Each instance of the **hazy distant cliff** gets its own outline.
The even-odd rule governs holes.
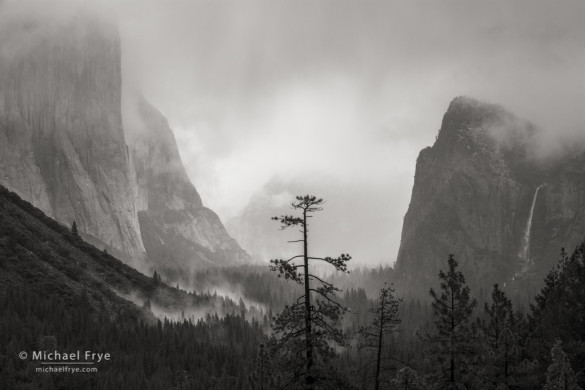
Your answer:
[[[585,236],[585,227],[581,221],[585,215],[585,177],[583,159],[578,157],[542,158],[537,153],[538,130],[528,122],[519,119],[499,106],[482,103],[471,98],[459,97],[452,101],[445,115],[435,145],[421,151],[417,161],[415,181],[410,205],[404,220],[401,243],[396,266],[402,280],[427,289],[436,280],[439,269],[444,269],[448,254],[455,254],[471,284],[488,287],[495,282],[504,283],[525,278],[529,275],[542,276],[556,260],[561,245],[571,249]],[[524,255],[522,249],[529,222],[529,251]],[[533,216],[529,218],[534,203]]]
[[[70,225],[75,220],[81,230],[133,256],[144,253],[133,197],[129,156],[124,137],[120,104],[121,92],[120,49],[118,33],[115,26],[101,21],[81,18],[63,25],[47,25],[33,21],[12,26],[3,26],[0,42],[2,59],[0,63],[0,182],[60,221]]]
[[[190,181],[182,164],[175,139],[165,117],[143,98],[137,97],[129,111],[134,113],[131,120],[126,121],[126,131],[136,175],[138,198],[137,207],[143,241],[151,263],[172,267],[191,268],[195,266],[223,265],[243,262],[249,260],[248,254],[240,248],[237,242],[229,236],[217,215],[211,210],[203,206],[200,196]]]
[[[142,98],[132,101],[131,118],[125,118],[131,128],[123,129],[122,106],[122,82],[120,66],[120,41],[116,25],[81,15],[74,21],[60,21],[52,24],[32,21],[2,27],[0,38],[0,159],[0,182],[59,221],[69,225],[75,220],[80,230],[136,259],[148,258],[150,265],[189,268],[213,265],[232,264],[247,260],[248,256],[227,233],[216,214],[204,207],[196,190],[189,180],[182,164],[174,137],[164,117]]]

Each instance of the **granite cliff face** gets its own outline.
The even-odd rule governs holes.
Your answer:
[[[167,267],[185,269],[205,266],[234,264],[248,261],[249,257],[228,234],[218,216],[211,210],[203,206],[200,196],[190,181],[182,164],[174,136],[165,117],[142,97],[137,97],[129,103],[130,107],[129,111],[134,112],[133,120],[127,121],[126,130],[136,176],[138,196],[137,208],[142,237],[150,261],[154,264],[163,264]]]
[[[410,205],[404,221],[401,244],[396,265],[400,280],[425,291],[436,283],[438,271],[444,269],[449,254],[454,254],[471,285],[488,288],[494,283],[518,283],[523,280],[539,281],[557,259],[561,246],[571,250],[585,237],[585,227],[582,221],[585,216],[585,166],[583,157],[542,158],[537,154],[538,130],[528,122],[519,119],[499,106],[482,103],[471,98],[459,97],[451,102],[434,145],[422,150],[417,161],[415,181]],[[523,251],[527,230],[529,240],[528,251]]]
[[[134,257],[144,254],[133,196],[129,155],[124,136],[120,104],[121,95],[120,48],[117,28],[113,25],[100,21],[81,18],[55,27],[32,21],[14,26],[4,26],[0,39],[2,50],[0,65],[0,182],[56,219],[69,225],[75,220],[80,230]]]
[[[227,233],[216,214],[203,206],[197,191],[188,179],[180,158],[175,140],[165,118],[142,98],[134,100],[130,128],[124,129],[122,111],[122,87],[119,34],[115,25],[96,18],[79,15],[75,20],[50,23],[31,21],[1,27],[0,41],[0,183],[41,209],[48,215],[67,225],[75,220],[81,232],[96,239],[93,243],[119,250],[128,259],[138,260],[138,266],[181,268],[187,269],[203,266],[233,264],[248,260],[248,256]]]

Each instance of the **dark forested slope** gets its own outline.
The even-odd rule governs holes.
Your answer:
[[[37,289],[46,293],[57,293],[66,300],[86,294],[92,307],[102,307],[113,317],[128,314],[134,317],[154,321],[152,311],[141,308],[148,300],[155,313],[159,309],[162,313],[170,315],[175,312],[204,309],[206,304],[229,309],[230,303],[214,301],[211,297],[191,294],[175,289],[144,275],[105,252],[101,251],[84,241],[67,227],[61,225],[28,203],[4,188],[0,187],[0,269],[1,289],[17,286]]]
[[[0,389],[172,389],[176,388],[207,389],[244,388],[254,364],[254,358],[259,344],[265,337],[258,321],[247,322],[241,308],[228,299],[215,296],[194,294],[169,287],[157,278],[147,277],[108,254],[83,241],[73,230],[63,226],[4,188],[0,186]],[[36,350],[58,351],[62,353],[87,350],[111,354],[111,360],[96,365],[97,373],[57,374],[38,373],[39,362],[18,358],[21,351],[30,353]],[[176,315],[179,321],[158,318]]]

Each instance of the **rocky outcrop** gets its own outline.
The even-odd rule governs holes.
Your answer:
[[[558,252],[559,248],[565,247],[570,253],[578,243],[585,238],[585,154],[568,158],[561,167],[551,174],[543,193],[539,218],[544,227],[543,236],[539,238],[546,244],[537,247],[546,257],[553,258]]]
[[[142,98],[133,100],[129,118],[124,118],[127,128],[123,128],[122,105],[122,88],[119,34],[115,25],[96,17],[78,14],[73,21],[28,21],[0,28],[0,183],[40,208],[48,215],[69,226],[74,220],[84,237],[100,247],[119,250],[127,259],[143,269],[145,257],[151,266],[190,269],[202,266],[236,264],[247,260],[248,256],[227,233],[216,214],[203,206],[197,191],[188,178],[180,158],[176,142],[165,118]]]
[[[0,63],[0,182],[37,206],[54,218],[69,225],[75,220],[80,230],[94,236],[134,257],[144,253],[133,197],[130,163],[122,126],[121,96],[120,48],[117,27],[106,22],[80,17],[74,21],[53,25],[33,21],[13,26],[3,26],[0,42],[2,59]]]
[[[229,236],[218,216],[211,210],[204,207],[200,197],[187,175],[181,160],[174,136],[165,117],[142,97],[130,98],[128,110],[132,119],[126,121],[126,131],[136,176],[138,196],[138,214],[142,236],[150,262],[154,265],[162,265],[173,268],[189,269],[215,265],[226,265],[245,262],[249,260],[247,253],[240,248],[236,241]]]
[[[438,271],[444,269],[449,254],[455,255],[471,285],[488,288],[494,283],[507,283],[528,278],[539,281],[558,258],[557,254],[562,246],[573,248],[585,235],[584,216],[585,180],[583,159],[574,159],[570,164],[568,157],[542,159],[535,153],[539,131],[528,122],[519,119],[499,106],[482,103],[471,98],[459,97],[451,102],[434,145],[422,150],[417,161],[415,181],[410,205],[404,220],[401,244],[396,265],[401,282],[425,292],[436,283]],[[534,204],[534,214],[530,231],[531,243],[528,254],[523,257],[521,247],[536,189],[541,188]]]

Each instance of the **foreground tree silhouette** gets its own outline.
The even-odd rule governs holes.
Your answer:
[[[465,382],[469,370],[468,358],[472,353],[472,337],[470,327],[471,314],[478,302],[470,297],[470,288],[466,285],[464,275],[457,270],[458,264],[451,254],[448,261],[449,268],[446,274],[442,269],[439,274],[441,291],[439,295],[432,287],[430,293],[433,300],[432,305],[436,333],[427,337],[435,345],[431,351],[438,361],[438,370],[437,385],[443,389],[456,389],[468,387]]]
[[[304,375],[305,389],[314,389],[316,381],[325,380],[327,374],[323,372],[316,374],[314,366],[317,351],[321,358],[326,358],[331,355],[331,349],[328,344],[328,340],[340,343],[344,342],[343,332],[334,325],[347,310],[333,299],[335,292],[340,290],[330,283],[311,273],[309,266],[312,261],[320,261],[333,266],[337,271],[347,272],[347,262],[352,258],[347,254],[341,254],[338,258],[309,256],[308,243],[309,226],[308,221],[312,213],[322,210],[323,199],[310,195],[296,197],[295,201],[291,205],[293,210],[300,212],[301,216],[285,215],[271,218],[281,223],[281,230],[297,226],[303,238],[290,242],[295,243],[301,243],[303,248],[302,254],[296,255],[288,259],[272,259],[270,269],[279,273],[279,277],[291,280],[304,286],[304,294],[298,298],[294,304],[288,306],[274,319],[273,329],[278,336],[276,348],[281,350],[294,361],[300,362],[297,357],[304,355],[304,359],[300,360],[301,365],[293,368],[293,378]]]
[[[360,328],[359,331],[365,342],[359,347],[375,351],[376,360],[375,383],[375,390],[380,389],[381,364],[383,360],[389,359],[382,356],[383,352],[384,338],[397,331],[397,327],[401,322],[399,314],[399,305],[403,299],[395,297],[395,291],[393,287],[384,286],[380,291],[378,305],[367,310],[375,315],[372,322],[369,326]]]

